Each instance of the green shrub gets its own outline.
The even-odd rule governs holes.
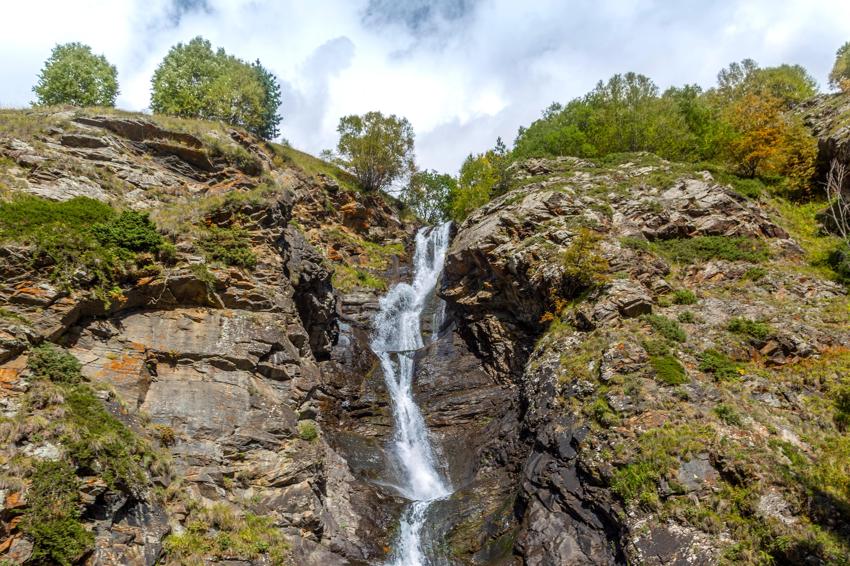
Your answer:
[[[666,340],[650,339],[640,343],[649,356],[667,356],[670,352],[670,348],[669,344]]]
[[[767,272],[764,268],[756,266],[746,270],[742,277],[744,279],[752,281],[759,281],[767,275]]]
[[[144,252],[157,253],[163,245],[163,239],[150,219],[148,214],[131,211],[124,211],[118,216],[104,223],[99,223],[93,226],[92,231],[94,235],[101,244],[107,246],[114,246],[134,252]]]
[[[692,311],[687,310],[682,312],[677,315],[677,320],[682,323],[693,323],[696,321],[696,317]]]
[[[588,411],[594,420],[604,427],[610,427],[616,425],[619,421],[617,414],[612,409],[610,405],[605,398],[600,397],[595,400],[593,404],[590,405]]]
[[[827,263],[838,276],[839,280],[846,283],[850,283],[850,246],[846,243],[842,242],[839,246],[828,254]]]
[[[647,314],[640,318],[649,324],[652,328],[666,339],[671,341],[680,342],[684,342],[687,338],[685,331],[681,328],[677,322],[662,315]]]
[[[581,227],[562,254],[561,262],[565,284],[568,288],[567,295],[571,297],[582,290],[603,284],[608,280],[607,273],[609,269],[608,261],[600,254],[599,247],[601,236],[589,228]]]
[[[742,419],[739,413],[731,406],[724,403],[720,403],[714,407],[713,411],[721,421],[730,426],[742,426]]]
[[[93,474],[98,474],[112,488],[136,488],[144,483],[145,477],[142,459],[148,447],[125,425],[109,413],[91,389],[85,385],[69,386],[64,393],[68,433],[63,440],[68,450],[68,454],[78,467]]]
[[[689,381],[684,368],[678,360],[673,355],[666,355],[662,356],[651,356],[650,363],[655,371],[657,380],[668,385],[681,385]]]
[[[303,440],[307,441],[311,441],[315,440],[318,436],[318,430],[315,422],[308,420],[303,420],[298,422],[298,431],[299,437]]]
[[[662,477],[662,471],[651,462],[643,461],[629,464],[616,470],[613,477],[611,486],[613,491],[626,501],[638,501],[649,507],[656,505],[658,500],[656,484]]]
[[[46,379],[56,383],[76,384],[82,381],[81,365],[77,358],[68,352],[49,343],[31,349],[26,365],[37,379]]]
[[[765,323],[738,317],[730,319],[727,329],[734,333],[748,336],[760,340],[764,340],[770,336],[774,331],[771,326]]]
[[[745,261],[755,263],[767,260],[769,255],[766,247],[762,241],[743,237],[711,236],[701,236],[690,238],[665,240],[651,243],[652,248],[672,260],[687,264],[705,261],[713,259],[721,259],[731,261]]]
[[[739,377],[739,372],[740,366],[732,361],[728,356],[714,349],[709,349],[700,354],[699,359],[699,370],[704,372],[713,374],[716,379],[722,381],[735,379]]]
[[[676,289],[673,294],[673,303],[680,305],[691,305],[697,303],[697,297],[695,293],[690,290],[686,289]]]
[[[79,506],[80,502],[79,485],[75,470],[68,462],[58,461],[42,461],[36,463],[27,494],[28,506],[22,518],[21,529],[33,541],[33,551],[31,559],[32,563],[52,563],[68,566],[75,564],[92,546],[94,539],[93,534],[86,530],[80,520]]]
[[[257,259],[251,248],[250,233],[238,226],[224,228],[212,225],[199,239],[198,244],[210,261],[217,261],[232,266],[250,268],[256,265]]]

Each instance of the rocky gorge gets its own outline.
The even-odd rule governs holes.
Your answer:
[[[68,500],[91,542],[68,559],[71,564],[383,564],[395,558],[407,502],[393,474],[394,402],[372,342],[381,299],[396,283],[412,283],[418,221],[391,196],[361,192],[342,170],[288,147],[270,144],[218,124],[121,113],[60,109],[6,112],[0,117],[0,180],[4,198],[34,198],[60,204],[88,198],[116,209],[145,212],[169,244],[155,252],[136,252],[117,281],[98,279],[98,261],[74,263],[46,236],[27,238],[6,234],[0,251],[0,437],[0,561],[31,564],[43,560],[37,536],[55,524],[37,524],[41,476],[53,465],[79,461]],[[769,194],[748,192],[717,172],[637,153],[598,159],[530,159],[512,165],[512,189],[452,227],[443,271],[421,314],[423,342],[412,354],[412,394],[429,434],[437,470],[452,488],[424,511],[423,551],[431,564],[638,564],[845,563],[849,546],[847,444],[839,398],[850,368],[850,303],[846,288],[811,261],[821,240],[813,208],[806,217]],[[46,380],[45,355],[79,368],[79,385]]]

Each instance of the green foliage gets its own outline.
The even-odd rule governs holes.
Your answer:
[[[381,112],[373,111],[360,116],[351,115],[341,118],[337,130],[340,136],[337,148],[341,164],[356,177],[361,187],[367,191],[375,191],[387,188],[393,181],[414,172],[414,135],[412,127],[407,119],[396,115],[384,116]]]
[[[234,559],[255,560],[265,556],[272,566],[282,566],[287,563],[289,545],[272,517],[248,513],[241,517],[237,516],[232,510],[217,505],[194,513],[188,521],[186,530],[180,534],[171,534],[165,539],[164,548],[170,564],[192,565],[206,562],[210,559],[217,561]]]
[[[107,411],[91,389],[84,385],[68,387],[64,392],[68,434],[62,439],[68,450],[68,454],[78,467],[91,473],[100,475],[111,488],[135,489],[144,484],[145,478],[142,460],[148,447],[125,425]]]
[[[430,224],[436,224],[448,219],[450,215],[451,197],[457,190],[457,179],[447,174],[441,174],[434,170],[427,170],[415,172],[401,195],[401,199],[414,213],[420,219]]]
[[[49,343],[31,349],[26,365],[36,379],[46,379],[56,383],[76,384],[82,381],[81,364],[72,354]]]
[[[115,217],[104,223],[98,223],[91,228],[96,239],[104,246],[112,246],[136,252],[144,252],[157,253],[163,244],[163,238],[157,231],[155,226],[150,220],[148,214],[132,211],[124,211],[119,216]]]
[[[693,323],[696,321],[696,317],[692,311],[687,310],[682,312],[677,315],[677,320],[682,323]]]
[[[89,46],[78,43],[68,43],[55,46],[40,73],[38,83],[33,88],[40,105],[54,105],[67,104],[84,107],[89,106],[114,106],[118,92],[117,69],[109,63],[103,55],[94,55]]]
[[[767,272],[764,268],[760,267],[753,267],[746,270],[742,276],[743,279],[753,281],[755,282],[760,280],[766,276]]]
[[[498,181],[495,168],[494,168],[487,153],[476,155],[469,154],[461,168],[456,189],[451,196],[451,218],[457,222],[464,220],[471,212],[490,201],[494,194],[494,189]]]
[[[154,112],[182,117],[197,118],[208,120],[220,120],[268,139],[277,134],[277,125],[280,119],[278,112],[281,100],[280,89],[276,78],[257,61],[253,65],[228,54],[220,48],[213,52],[210,42],[200,37],[196,37],[187,44],[179,43],[172,48],[157,68],[152,79],[151,108]]]
[[[720,381],[733,380],[740,376],[740,366],[734,362],[727,356],[718,350],[712,349],[708,349],[701,353],[699,357],[699,364],[698,369],[707,373],[713,374],[715,378]]]
[[[599,244],[601,237],[597,232],[585,227],[580,227],[561,256],[561,264],[563,271],[562,285],[566,288],[566,296],[571,297],[583,290],[605,283],[608,279],[609,263],[599,252]]]
[[[312,441],[318,438],[318,429],[314,421],[307,420],[303,420],[298,422],[298,431],[299,437],[303,440],[308,441]]]
[[[615,426],[619,423],[619,419],[616,413],[612,409],[606,399],[599,397],[590,406],[588,410],[592,418],[602,426],[607,427]]]
[[[713,411],[721,421],[730,426],[742,426],[743,421],[739,413],[735,409],[734,407],[725,403],[720,403],[714,407]]]
[[[846,92],[850,90],[850,40],[839,48],[836,53],[836,59],[829,75],[829,83],[831,87],[840,89]]]
[[[697,236],[699,237],[665,240],[651,243],[649,248],[672,260],[687,264],[715,259],[721,259],[729,261],[744,261],[756,263],[769,259],[768,251],[762,241],[743,237],[711,236]]]
[[[727,328],[730,332],[743,335],[760,340],[764,340],[774,333],[773,327],[763,322],[755,321],[744,318],[736,317],[729,321]]]
[[[697,298],[696,294],[692,291],[688,289],[678,289],[673,292],[673,303],[680,305],[692,305],[697,302]]]
[[[684,342],[687,338],[685,331],[681,328],[677,322],[662,315],[648,314],[641,316],[641,320],[648,323],[652,328],[666,339],[670,341],[679,342]]]
[[[840,242],[836,248],[830,252],[827,259],[827,263],[832,270],[836,273],[838,279],[845,283],[850,283],[850,245],[846,242]]]
[[[678,360],[673,355],[666,355],[662,356],[650,356],[650,363],[655,371],[657,380],[668,385],[680,385],[688,382],[689,380],[684,368]]]
[[[85,529],[80,519],[80,507],[79,482],[75,470],[68,462],[58,461],[41,461],[35,465],[27,495],[28,506],[22,518],[21,529],[33,542],[33,552],[31,560],[35,563],[53,563],[65,566],[75,564],[92,546],[94,539],[93,534]]]
[[[386,281],[363,269],[357,268],[342,264],[335,265],[332,281],[334,288],[342,292],[348,292],[357,287],[362,287],[379,291],[387,289],[387,285]]]
[[[197,241],[198,245],[204,252],[208,260],[221,262],[227,265],[246,268],[250,268],[256,265],[257,259],[251,248],[250,233],[238,226],[222,227],[210,225]]]
[[[156,252],[163,246],[163,241],[144,213],[125,212],[118,216],[110,206],[88,197],[77,197],[60,203],[34,196],[15,194],[11,200],[0,202],[0,241],[30,245],[34,264],[51,267],[53,278],[66,286],[87,286],[107,303],[109,293],[132,268],[137,252]]]

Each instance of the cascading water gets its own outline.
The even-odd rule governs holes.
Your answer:
[[[392,402],[395,432],[391,447],[391,453],[402,475],[399,491],[412,502],[402,516],[399,534],[394,546],[392,566],[425,566],[425,557],[422,542],[422,532],[428,508],[433,501],[446,497],[451,493],[451,488],[439,473],[423,417],[413,398],[412,386],[415,351],[424,346],[421,331],[421,317],[442,270],[449,241],[450,224],[446,223],[433,228],[423,228],[417,233],[414,260],[414,278],[412,284],[398,283],[380,300],[380,308],[375,320],[375,331],[371,347],[380,360],[385,380]]]

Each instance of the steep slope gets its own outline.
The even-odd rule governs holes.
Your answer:
[[[369,317],[361,312],[398,272],[413,227],[400,221],[397,207],[388,198],[358,193],[344,173],[293,149],[266,144],[222,125],[119,113],[61,110],[4,111],[0,125],[0,178],[4,200],[0,334],[2,425],[2,552],[14,562],[58,552],[49,542],[86,536],[73,528],[39,535],[31,526],[40,520],[33,504],[42,462],[62,463],[79,474],[78,523],[94,533],[93,544],[70,545],[66,560],[100,564],[194,563],[201,558],[299,564],[369,563],[386,552],[386,534],[398,508],[385,495],[352,474],[322,423],[344,399],[329,368],[357,368],[350,358],[336,361],[333,347],[352,330],[352,316],[364,329]],[[68,415],[67,386],[37,373],[27,349],[48,340],[77,357],[88,382],[78,385],[114,416],[92,441],[109,446],[109,434],[129,435],[139,447],[126,456],[144,474],[132,485],[103,476],[113,455],[98,445],[94,464],[86,465],[74,442],[74,427],[51,425],[57,415]],[[118,215],[114,210],[145,210],[168,238],[160,245],[142,250],[140,242],[155,239],[141,217]],[[103,219],[86,216],[79,211],[101,210]]]
[[[462,563],[580,564],[763,563],[845,563],[848,555],[848,438],[845,432],[849,334],[847,291],[808,264],[806,252],[787,230],[798,231],[809,248],[814,238],[799,227],[815,224],[813,207],[798,209],[766,198],[744,198],[709,174],[638,153],[595,162],[568,158],[526,161],[515,168],[521,186],[476,211],[461,225],[449,251],[441,296],[448,302],[455,333],[484,363],[488,374],[501,385],[510,410],[500,410],[466,449],[477,454],[456,497],[463,510],[449,519],[448,542]]]

